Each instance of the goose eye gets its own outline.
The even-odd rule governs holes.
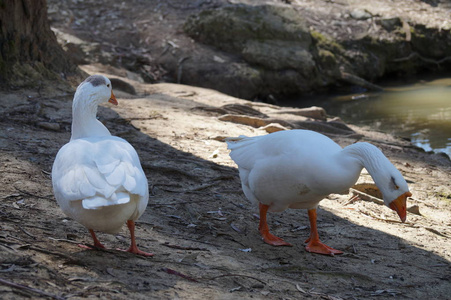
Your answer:
[[[391,180],[393,184],[395,189],[399,189],[399,187],[396,183],[395,179],[392,177],[391,176]]]
[[[107,87],[110,87],[110,84],[107,84]]]

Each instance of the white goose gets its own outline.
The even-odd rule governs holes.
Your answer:
[[[406,198],[411,196],[406,182],[402,175],[390,162],[376,146],[364,142],[356,143],[342,148],[332,140],[321,134],[307,130],[278,131],[264,136],[231,138],[227,139],[228,146],[231,151],[230,156],[238,166],[243,192],[248,199],[259,203],[260,213],[259,230],[265,242],[275,246],[292,246],[282,239],[271,234],[267,225],[266,216],[268,210],[279,212],[288,208],[301,209],[307,209],[310,222],[310,236],[306,241],[306,251],[328,255],[341,254],[342,252],[329,247],[320,242],[317,230],[316,221],[317,217],[316,210],[318,203],[329,194],[342,192],[351,187],[357,181],[362,169],[366,168],[383,195],[384,201],[387,206],[396,211],[403,222],[406,218]]]
[[[125,140],[111,135],[108,129],[96,119],[98,105],[107,101],[115,105],[118,104],[113,92],[110,80],[103,75],[94,75],[89,77],[78,86],[74,97],[72,109],[72,133],[70,141],[59,150],[52,168],[52,180],[55,197],[63,212],[70,217],[87,227],[93,239],[95,247],[105,248],[96,237],[94,230],[109,233],[117,233],[126,222],[131,235],[131,247],[125,251],[145,256],[154,255],[137,249],[134,232],[135,225],[134,221],[142,215],[148,203],[148,183],[141,166],[139,158],[134,148]]]

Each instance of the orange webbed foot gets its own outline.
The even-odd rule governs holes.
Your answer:
[[[262,233],[262,238],[264,242],[273,246],[291,246],[293,245],[289,243],[284,241],[283,239],[276,236],[268,232],[269,233],[263,234]]]
[[[259,204],[260,212],[260,217],[259,230],[263,240],[266,243],[275,246],[292,246],[291,244],[284,241],[283,239],[276,236],[270,233],[266,218],[267,212],[269,208],[269,206],[261,203]]]
[[[310,227],[310,237],[304,242],[308,244],[305,247],[308,252],[321,254],[326,255],[334,256],[336,254],[343,254],[343,252],[332,248],[320,242],[318,233],[317,228],[317,217],[316,208],[314,209],[309,209],[308,212],[311,229]]]
[[[92,250],[106,249],[106,247],[102,244],[93,245],[83,244],[78,244],[78,247],[85,249]]]
[[[148,257],[154,256],[154,254],[145,252],[138,249],[135,238],[135,224],[133,220],[128,220],[127,223],[127,225],[129,229],[131,237],[131,242],[130,246],[128,250],[124,250],[118,249],[118,250],[126,252],[129,252],[138,255]]]
[[[120,249],[116,249],[123,252],[127,252],[138,255],[146,257],[151,257],[155,255],[152,253],[145,252],[140,250],[136,247],[137,248],[130,247],[130,248],[126,250]]]
[[[310,238],[305,242],[309,242],[308,243],[305,248],[308,252],[321,254],[333,256],[339,254],[343,254],[343,252],[339,250],[334,249],[326,245],[319,241],[314,242],[310,240]]]
[[[106,248],[97,238],[94,231],[91,229],[89,229],[89,231],[92,237],[94,243],[93,245],[83,244],[78,244],[78,245],[80,248],[93,250],[106,249]]]

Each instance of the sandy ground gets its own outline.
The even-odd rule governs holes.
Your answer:
[[[142,250],[156,253],[151,259],[113,250],[128,247],[129,234],[125,226],[119,235],[98,234],[101,241],[112,250],[102,251],[87,250],[77,247],[77,243],[92,243],[86,228],[64,216],[53,198],[50,175],[52,163],[59,148],[69,140],[70,132],[72,94],[45,87],[39,90],[19,91],[0,94],[0,249],[0,292],[3,299],[34,298],[76,299],[87,298],[120,299],[334,299],[444,299],[449,297],[451,269],[450,177],[451,163],[442,156],[420,152],[405,141],[379,133],[353,127],[362,136],[335,136],[335,140],[344,146],[359,139],[372,142],[381,148],[408,180],[413,196],[408,205],[418,205],[421,215],[409,213],[406,224],[400,223],[396,214],[386,207],[369,201],[359,201],[346,205],[350,195],[332,195],[320,203],[318,226],[323,242],[346,253],[335,257],[312,254],[304,251],[304,241],[309,233],[307,213],[302,210],[292,210],[268,216],[271,230],[295,246],[291,247],[273,247],[262,242],[257,229],[256,209],[242,194],[236,167],[229,157],[225,144],[217,137],[267,134],[263,130],[244,125],[220,121],[214,109],[227,104],[253,105],[254,109],[266,112],[280,108],[233,98],[211,90],[172,84],[145,85],[122,78],[136,86],[139,95],[133,96],[116,90],[119,107],[106,106],[99,108],[99,117],[113,133],[126,139],[137,149],[150,184],[151,197],[147,210],[137,223],[137,241]],[[371,182],[369,175],[363,172],[359,182]],[[100,72],[94,66],[85,71]]]

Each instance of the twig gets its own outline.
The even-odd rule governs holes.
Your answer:
[[[33,288],[23,285],[8,281],[0,278],[0,283],[14,288],[22,290],[41,295],[42,296],[51,297],[49,298],[60,300],[65,300],[66,298],[51,294],[35,288]]]
[[[215,182],[212,183],[198,186],[194,188],[192,188],[185,192],[201,191],[200,190],[206,189],[213,186],[217,185],[217,183]]]
[[[359,200],[359,198],[360,200],[359,195],[354,195],[343,205],[346,206],[355,202]]]
[[[424,204],[426,206],[431,207],[437,209],[438,207],[436,205],[429,203],[425,201],[410,197],[411,200],[417,202]]]
[[[376,91],[381,91],[385,90],[383,88],[364,79],[355,75],[348,73],[344,72],[340,72],[340,79],[349,83],[366,88],[366,89]]]
[[[447,238],[449,238],[448,236],[432,228],[428,227],[422,227],[429,231],[440,236]]]
[[[177,81],[178,84],[180,84],[182,79],[183,66],[183,62],[191,57],[181,57],[183,58],[179,59],[178,64]]]
[[[360,211],[359,209],[359,212],[368,216],[375,219],[391,223],[396,223],[409,225],[413,225],[412,223],[408,222],[404,222],[396,220],[386,219],[378,217],[375,216],[366,212]]]
[[[183,250],[190,250],[205,251],[209,251],[208,249],[204,248],[192,247],[188,247],[176,245],[169,244],[167,243],[160,244],[162,245],[171,248]]]
[[[14,268],[15,270],[17,266],[13,264],[9,267],[10,268],[4,270],[0,270],[1,273],[5,273],[14,271]]]
[[[36,239],[36,237],[31,234],[20,226],[18,226],[20,230],[26,234],[27,235],[33,238],[34,239]]]
[[[384,201],[370,195],[355,189],[351,188],[350,187],[350,192],[355,195],[358,195],[358,198],[363,199],[361,200],[369,201],[382,205],[384,205]],[[355,196],[354,196],[344,205],[346,205],[355,201],[356,199],[354,201]],[[350,201],[353,200],[352,202]]]
[[[438,65],[443,63],[449,60],[451,60],[451,56],[448,56],[443,58],[439,60],[437,60],[425,57],[416,52],[413,52],[406,57],[394,59],[391,61],[396,62],[403,62],[417,57],[421,60],[425,62]]]
[[[204,278],[207,280],[213,280],[224,277],[244,277],[253,279],[260,282],[261,283],[265,285],[266,285],[266,282],[257,278],[251,276],[239,274],[223,274],[225,275],[221,275],[209,278]]]
[[[50,237],[47,237],[50,239],[55,241],[59,241],[66,242],[74,244],[80,244],[80,242],[75,241],[66,239],[62,239]]]
[[[41,196],[30,193],[26,191],[24,191],[16,187],[15,188],[16,190],[25,195],[38,198],[41,199],[53,200],[54,199],[48,196]]]
[[[193,282],[199,282],[199,281],[191,277],[181,273],[172,269],[166,268],[162,268],[162,270],[169,274],[175,275],[183,278]]]

